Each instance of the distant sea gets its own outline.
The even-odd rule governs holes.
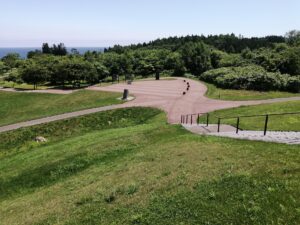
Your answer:
[[[24,48],[0,48],[0,58],[4,57],[5,56],[9,53],[18,53],[21,57],[22,58],[26,58],[29,51],[41,50],[41,48],[37,47],[28,47]],[[80,54],[83,54],[88,51],[93,51],[102,52],[104,51],[104,47],[69,47],[67,48],[68,52],[71,52],[71,49],[75,48],[76,49],[77,49]]]

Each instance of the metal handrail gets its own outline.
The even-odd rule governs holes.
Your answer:
[[[207,116],[207,127],[209,123],[209,115],[208,113],[193,113],[195,114],[191,114],[181,115],[181,124],[191,124],[192,126],[193,122],[193,116],[197,116],[196,123],[197,124],[199,124],[199,121],[200,115],[204,115],[206,114]]]
[[[216,118],[225,119],[234,119],[238,117],[242,118],[251,117],[263,117],[267,115],[271,116],[282,115],[287,115],[300,114],[300,112],[290,112],[288,113],[274,113],[268,114],[270,113],[266,114],[250,115],[240,115],[232,117],[219,117],[215,116]]]
[[[236,132],[238,135],[240,121],[240,118],[260,117],[265,117],[264,130],[264,136],[266,135],[268,127],[269,116],[274,116],[289,115],[293,115],[300,114],[300,112],[290,112],[286,113],[273,113],[267,114],[249,115],[243,115],[232,117],[215,117],[218,118],[218,132],[220,132],[220,128],[221,120],[228,119],[237,119],[236,126]]]

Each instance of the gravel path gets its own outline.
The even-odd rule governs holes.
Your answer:
[[[67,119],[80,116],[86,115],[99,112],[116,109],[120,108],[124,108],[124,106],[122,105],[110,105],[112,106],[107,106],[96,108],[88,109],[74,112],[61,114],[59,115],[52,116],[46,117],[39,119],[32,120],[9,125],[0,127],[0,133],[3,132],[14,130],[24,127],[34,126],[35,125],[47,123],[60,120]]]
[[[197,81],[186,79],[190,84],[190,90],[186,92],[187,85],[182,77],[176,80],[144,81],[139,82],[135,81],[130,85],[124,84],[117,84],[105,87],[98,87],[94,86],[87,88],[88,90],[117,92],[122,93],[124,89],[129,89],[129,94],[136,96],[135,100],[119,105],[108,106],[90,109],[43,118],[19,123],[6,126],[0,127],[0,132],[3,132],[16,129],[59,120],[80,116],[102,111],[110,110],[120,108],[139,106],[152,107],[160,108],[166,112],[168,116],[168,122],[174,124],[180,123],[181,115],[200,112],[205,113],[221,109],[237,107],[243,105],[252,105],[287,101],[296,100],[300,100],[300,97],[285,98],[256,101],[226,101],[210,99],[204,96],[207,89],[205,85]],[[186,94],[182,95],[185,90]]]
[[[216,124],[212,124],[208,126],[204,125],[206,124],[198,124],[200,125],[195,124],[194,125],[186,124],[182,125],[188,130],[193,133],[203,135],[207,135],[223,137],[228,137],[238,139],[254,140],[259,141],[272,142],[288,144],[300,144],[300,132],[273,131],[268,131],[266,135],[264,137],[263,131],[248,131],[246,130],[242,131],[240,129],[238,133],[236,133],[236,128],[232,126],[228,125],[221,125],[220,128],[220,132],[216,132],[218,127]]]

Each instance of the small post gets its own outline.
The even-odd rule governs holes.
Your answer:
[[[184,123],[188,124],[188,115],[186,115],[186,122]]]
[[[220,131],[220,126],[221,120],[222,119],[218,118],[218,134]]]
[[[239,129],[239,125],[240,119],[241,118],[237,117],[237,121],[236,130],[236,134],[238,134]]]
[[[193,123],[193,115],[191,113],[191,126]]]
[[[128,89],[124,89],[123,96],[122,100],[127,100],[129,92]]]
[[[206,124],[208,128],[209,125],[209,113],[207,113],[207,119]]]
[[[159,71],[156,71],[156,75],[155,76],[156,80],[160,80],[160,75]]]
[[[268,121],[269,115],[266,115],[265,122],[264,133],[264,137],[266,135],[268,126]]]
[[[197,125],[199,125],[200,121],[199,122],[200,118],[200,115],[198,113],[197,120]]]

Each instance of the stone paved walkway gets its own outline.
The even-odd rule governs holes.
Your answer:
[[[288,144],[300,144],[300,132],[296,132],[274,131],[268,131],[266,135],[267,136],[264,136],[263,131],[239,131],[237,135],[236,130],[236,128],[232,126],[228,125],[221,125],[220,127],[220,131],[222,132],[217,132],[217,125],[212,125],[206,126],[205,124],[193,125],[187,124],[182,125],[188,130],[195,134],[216,136],[234,138],[239,139],[254,140],[259,141],[272,142]]]
[[[273,131],[268,131],[265,137],[263,134],[263,131],[240,131],[237,135],[236,132],[229,132],[211,133],[208,135],[227,137],[239,139],[255,140],[259,141],[272,142],[290,144],[300,144],[300,132],[293,132]]]
[[[159,108],[165,111],[168,116],[168,122],[172,124],[176,124],[180,123],[181,115],[196,113],[205,113],[221,109],[237,107],[244,105],[253,105],[269,103],[289,101],[296,100],[300,100],[300,97],[283,98],[266,100],[246,101],[226,101],[207,98],[205,95],[207,88],[204,84],[197,81],[183,78],[178,78],[175,80],[145,81],[140,82],[138,81],[134,81],[131,86],[124,83],[103,87],[98,87],[94,86],[87,89],[91,90],[100,91],[123,92],[124,89],[128,89],[130,94],[132,94],[137,98],[133,101],[128,103],[127,105],[134,106],[146,106]],[[190,83],[190,87],[189,91],[186,91],[187,85],[183,80],[185,80]],[[186,94],[182,95],[185,90]]]

